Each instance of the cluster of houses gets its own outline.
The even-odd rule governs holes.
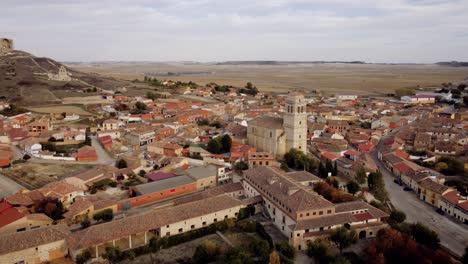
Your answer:
[[[125,250],[148,244],[151,237],[165,237],[204,227],[225,219],[236,218],[241,208],[254,207],[268,218],[296,249],[305,250],[309,241],[328,235],[334,228],[344,225],[357,229],[360,238],[375,236],[378,230],[386,226],[382,220],[387,214],[363,201],[357,201],[334,204],[313,191],[313,185],[323,180],[308,172],[286,172],[280,168],[280,162],[288,151],[295,149],[334,166],[341,186],[356,178],[361,170],[368,174],[378,169],[372,155],[377,148],[379,158],[405,184],[414,189],[422,199],[462,221],[467,221],[467,201],[455,188],[444,185],[444,177],[413,162],[410,151],[426,151],[424,159],[436,159],[440,156],[450,156],[467,160],[467,112],[434,104],[359,97],[355,95],[338,95],[329,99],[303,93],[246,95],[233,88],[219,92],[213,87],[178,89],[178,94],[210,98],[211,102],[186,100],[176,94],[166,94],[158,99],[127,96],[123,94],[104,95],[92,110],[96,114],[86,122],[76,122],[77,116],[26,113],[10,117],[0,117],[0,167],[21,166],[13,163],[15,147],[27,163],[26,155],[37,160],[59,160],[65,163],[77,161],[94,167],[78,171],[34,190],[21,190],[3,199],[0,204],[0,246],[0,263],[43,262],[68,257],[74,258],[84,250],[91,249],[92,257],[99,258],[109,244]],[[111,211],[116,215],[130,215],[108,222],[92,221],[91,225],[77,231],[71,227],[104,211]],[[51,211],[58,203],[63,206],[62,215],[56,219],[51,218]],[[102,150],[118,164],[99,163]],[[245,170],[242,177],[234,171],[239,166]],[[392,139],[381,142],[384,137],[395,133]],[[21,243],[7,243],[13,239]],[[38,239],[28,241],[33,236]]]

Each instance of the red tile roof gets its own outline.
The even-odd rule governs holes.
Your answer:
[[[353,215],[353,216],[356,220],[360,222],[362,221],[371,220],[369,219],[374,219],[374,216],[367,212],[364,213],[356,214]]]
[[[329,159],[331,161],[333,161],[339,158],[340,157],[336,155],[328,152],[322,152],[321,155],[322,158]]]
[[[21,213],[14,207],[12,205],[5,201],[1,202],[0,203],[0,228],[5,226],[18,220],[24,217],[26,215],[22,213]]]

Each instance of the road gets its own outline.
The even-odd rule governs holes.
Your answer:
[[[0,174],[0,199],[1,199],[7,196],[16,192],[21,189],[27,189],[9,178],[6,176],[2,174]]]
[[[468,230],[467,226],[448,217],[440,215],[436,212],[436,208],[420,200],[414,192],[410,192],[404,191],[402,186],[397,185],[393,181],[395,178],[391,172],[386,169],[381,161],[377,158],[377,154],[374,152],[372,156],[379,167],[383,175],[387,192],[392,203],[396,208],[406,213],[408,223],[409,222],[414,223],[419,222],[424,224],[434,231],[438,233],[441,245],[450,250],[454,253],[460,256],[464,255],[466,245],[468,247]]]

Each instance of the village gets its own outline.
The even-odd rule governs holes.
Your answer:
[[[68,111],[37,112],[19,107],[10,102],[0,100],[0,179],[9,183],[0,185],[0,263],[37,263],[69,260],[79,263],[108,260],[114,262],[152,254],[204,236],[230,231],[220,235],[223,243],[236,246],[230,232],[253,233],[272,244],[283,264],[308,255],[314,242],[334,235],[336,231],[355,232],[358,241],[376,237],[381,229],[401,227],[402,221],[395,223],[397,213],[416,210],[396,203],[393,190],[402,191],[428,214],[430,219],[444,219],[427,223],[424,218],[411,220],[431,227],[439,235],[441,247],[455,257],[461,257],[467,245],[468,203],[468,185],[466,181],[468,166],[468,111],[462,99],[467,95],[466,83],[428,90],[418,89],[402,96],[370,97],[349,94],[323,95],[319,92],[300,90],[283,93],[261,92],[251,83],[238,87],[210,83],[205,85],[178,82],[146,76],[137,82],[152,85],[155,89],[143,96],[126,95],[125,89],[114,91],[98,88],[89,96],[83,91],[82,107],[89,115]],[[48,76],[55,81],[71,81],[64,66],[58,74]],[[181,255],[179,261],[193,257]]]

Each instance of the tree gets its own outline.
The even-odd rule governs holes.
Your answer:
[[[108,260],[110,262],[108,263],[113,263],[117,262],[122,259],[122,253],[119,247],[112,246],[108,246],[105,248],[105,252],[102,255],[103,258]]]
[[[284,160],[288,167],[298,170],[304,170],[310,172],[314,172],[317,167],[317,162],[311,157],[306,154],[302,151],[292,148],[284,155]]]
[[[464,83],[460,83],[457,88],[459,91],[464,91],[464,90],[467,86],[468,85]]]
[[[465,106],[468,106],[468,96],[463,96],[463,102]]]
[[[360,185],[354,180],[352,180],[347,183],[347,189],[349,193],[353,194],[353,195],[359,191],[360,191]]]
[[[94,220],[99,221],[103,220],[104,221],[109,221],[113,219],[113,210],[109,208],[108,208],[94,214],[93,217]]]
[[[216,139],[211,139],[208,143],[207,150],[211,152],[212,153],[216,154],[220,154],[222,149],[222,146],[220,142]]]
[[[125,168],[129,167],[128,166],[127,163],[125,159],[120,159],[116,161],[116,167],[120,169]]]
[[[246,162],[242,161],[238,162],[237,161],[234,165],[234,171],[237,173],[242,174],[243,171],[248,169],[248,164]]]
[[[144,177],[145,177],[146,173],[146,171],[144,170],[140,170],[138,173],[139,176]]]
[[[332,232],[330,236],[330,240],[334,242],[339,249],[341,254],[343,250],[343,249],[357,242],[358,239],[357,234],[354,230],[351,230],[343,226],[339,227],[332,231]]]
[[[390,215],[390,219],[397,223],[403,223],[406,219],[406,214],[404,212],[397,210],[393,210]]]
[[[224,135],[221,139],[222,151],[225,152],[230,152],[230,151],[232,144],[232,140],[230,136],[228,135]]]
[[[270,247],[269,243],[265,240],[261,239],[255,239],[249,244],[249,248],[255,255],[259,259],[259,263],[263,263],[267,264],[269,260],[270,251]]]
[[[86,214],[86,216],[80,223],[80,224],[82,228],[86,228],[90,226],[91,224],[91,222],[88,216]]]
[[[414,95],[415,94],[415,90],[414,89],[406,88],[399,88],[401,89],[396,89],[395,92],[396,96],[399,97],[411,95]]]
[[[214,241],[210,240],[206,240],[196,247],[193,257],[194,262],[202,264],[211,262],[215,260],[217,255],[219,255],[220,251],[220,246]]]
[[[435,170],[439,172],[441,172],[448,169],[448,167],[447,163],[443,162],[438,162],[435,166]]]
[[[331,254],[330,249],[331,245],[328,239],[324,239],[321,238],[317,239],[312,242],[308,242],[307,245],[307,255],[315,259],[316,263],[329,263]]]
[[[253,89],[253,84],[251,82],[247,82],[245,86],[245,88],[249,89]]]
[[[428,248],[435,249],[439,248],[439,244],[440,240],[437,233],[426,226],[420,223],[417,223],[412,226],[412,236],[416,241],[417,242],[428,247]]]
[[[76,264],[84,264],[92,258],[91,251],[88,249],[86,249],[84,250],[76,256]]]
[[[366,178],[367,178],[366,172],[363,166],[361,166],[358,170],[356,175],[356,179],[359,184],[364,184],[366,182]]]
[[[276,250],[282,255],[289,259],[294,259],[296,252],[295,253],[295,248],[291,245],[290,245],[288,241],[284,241],[277,243],[275,246]]]

